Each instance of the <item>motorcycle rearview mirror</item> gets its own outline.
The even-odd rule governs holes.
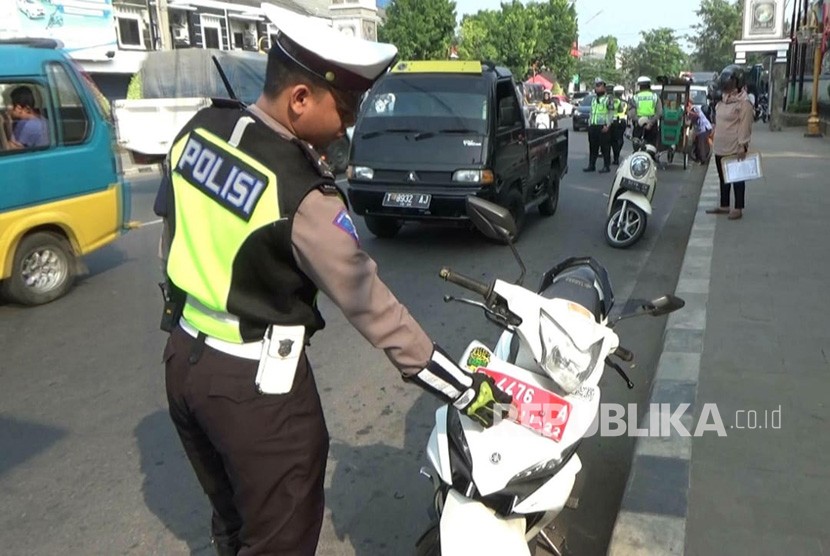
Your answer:
[[[468,216],[473,224],[479,231],[490,239],[510,242],[516,233],[516,224],[510,212],[505,208],[496,204],[474,196],[469,196],[466,203]]]
[[[673,312],[684,307],[686,302],[683,299],[671,294],[666,294],[647,303],[643,307],[650,316],[662,316]]]
[[[472,195],[467,197],[466,205],[467,209],[467,214],[473,224],[482,234],[491,239],[504,242],[509,245],[521,270],[520,277],[515,282],[517,286],[522,284],[526,273],[526,268],[519,254],[514,245],[513,240],[516,236],[517,230],[515,221],[508,209],[499,205]]]
[[[671,294],[667,294],[651,301],[645,301],[637,303],[637,308],[633,310],[624,313],[611,320],[609,326],[613,328],[617,324],[621,321],[634,317],[646,315],[657,316],[665,315],[675,311],[685,306],[685,300]],[[633,302],[629,301],[629,305]]]

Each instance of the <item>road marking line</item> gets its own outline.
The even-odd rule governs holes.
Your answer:
[[[159,219],[151,221],[139,223],[139,227],[143,227],[162,223],[164,219],[160,218]]]

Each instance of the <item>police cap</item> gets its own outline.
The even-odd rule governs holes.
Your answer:
[[[338,89],[361,92],[369,89],[372,85],[394,62],[397,56],[397,50],[394,45],[365,40],[347,36],[319,20],[290,11],[264,2],[261,6],[262,11],[278,30],[277,37],[271,47],[298,65]]]

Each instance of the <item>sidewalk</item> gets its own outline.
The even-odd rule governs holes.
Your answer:
[[[693,433],[702,421],[714,425],[719,415],[725,437],[711,428],[701,436],[640,437],[609,551],[609,555],[830,555],[830,432],[830,316],[830,139],[805,139],[801,128],[774,133],[755,127],[752,148],[762,153],[765,179],[747,183],[747,205],[742,221],[728,221],[725,216],[706,215],[704,210],[718,204],[718,181],[713,161],[708,169],[676,292],[688,302],[685,308],[669,317],[661,356],[651,393],[651,402],[671,404],[663,419],[685,402],[692,407],[680,421]]]

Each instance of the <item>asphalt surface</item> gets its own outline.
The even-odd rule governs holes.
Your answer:
[[[44,307],[26,308],[0,303],[0,460],[0,547],[7,554],[210,554],[208,504],[196,482],[167,415],[161,354],[165,336],[158,328],[160,309],[157,247],[159,228],[151,209],[158,180],[154,174],[133,178],[132,218],[150,223],[85,259],[88,270],[69,295]],[[372,349],[327,299],[320,302],[328,327],[312,339],[310,355],[326,410],[331,446],[326,485],[328,505],[318,553],[322,555],[363,555],[407,554],[426,525],[431,486],[418,473],[438,402],[414,386],[404,384],[380,351]],[[548,219],[533,213],[517,246],[527,266],[526,284],[535,287],[542,273],[566,256],[592,255],[608,268],[620,311],[629,298],[647,298],[674,290],[704,172],[698,166],[684,172],[678,164],[660,173],[655,210],[644,239],[630,250],[616,251],[605,245],[603,230],[610,175],[581,173],[587,154],[586,133],[571,133],[570,173],[564,178],[558,214]],[[373,238],[358,216],[356,222],[363,247],[378,261],[381,276],[428,332],[451,353],[459,354],[473,338],[493,344],[500,333],[474,308],[444,304],[442,295],[464,293],[436,277],[443,265],[480,279],[516,278],[519,271],[508,248],[490,243],[471,231],[451,227],[408,225],[392,241]],[[582,442],[578,508],[563,513],[560,525],[575,553],[604,555],[625,485],[634,438],[594,438]],[[603,377],[603,400],[619,403],[645,402],[661,344],[665,318],[627,320],[617,328],[624,345],[636,353],[638,365],[630,374],[637,387],[630,391],[612,370]]]

